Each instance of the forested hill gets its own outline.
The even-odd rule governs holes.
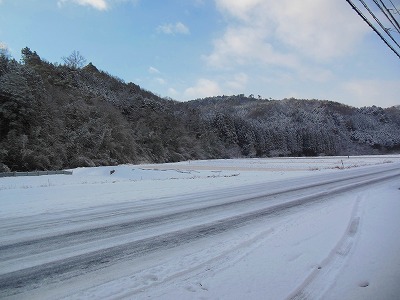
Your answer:
[[[354,108],[330,101],[285,99],[280,101],[259,99],[242,95],[207,98],[182,103],[162,98],[131,83],[127,83],[98,69],[91,63],[83,67],[73,63],[53,64],[41,59],[39,55],[25,47],[22,51],[22,60],[18,62],[5,53],[0,53],[0,171],[58,169],[86,166],[111,165],[125,163],[166,162],[195,159],[278,156],[375,154],[400,151],[400,109],[395,107],[384,109],[377,107]]]
[[[213,97],[189,102],[189,106],[200,110],[200,114],[209,121],[227,148],[246,156],[301,156],[374,154],[400,151],[400,106],[384,109],[374,106],[370,107],[356,108],[330,101],[289,99],[277,100],[264,100],[238,95],[234,96]]]

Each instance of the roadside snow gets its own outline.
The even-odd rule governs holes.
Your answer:
[[[382,186],[373,190],[369,190],[362,194],[362,200],[360,224],[358,229],[359,233],[356,237],[355,242],[355,247],[351,252],[347,261],[333,285],[324,298],[328,300],[341,299],[362,299],[366,300],[381,299],[398,299],[400,296],[400,288],[399,284],[400,276],[400,241],[399,237],[400,227],[400,181],[397,179],[389,184]]]
[[[0,218],[11,216],[22,216],[61,211],[124,202],[128,202],[189,193],[265,182],[285,180],[289,178],[313,176],[317,172],[335,172],[343,168],[353,168],[363,166],[370,166],[400,161],[400,155],[380,156],[295,158],[248,159],[191,161],[175,163],[146,165],[125,165],[109,167],[83,168],[72,169],[74,175],[55,175],[24,177],[14,177],[0,178],[0,197],[1,201]],[[113,174],[109,173],[114,170]]]
[[[400,182],[397,178],[379,185],[355,192],[341,194],[328,201],[318,203],[309,208],[296,209],[289,214],[275,216],[261,222],[257,222],[217,236],[167,250],[135,261],[130,265],[124,264],[111,266],[106,272],[90,273],[64,283],[49,287],[45,294],[40,290],[29,292],[29,299],[53,299],[65,296],[69,299],[283,299],[396,299],[400,293],[398,286],[400,278],[400,240],[397,235],[400,230]],[[45,219],[56,213],[155,199],[270,182],[284,182],[291,178],[309,182],[321,174],[344,172],[353,168],[370,168],[376,165],[400,163],[400,155],[391,156],[248,159],[180,162],[172,164],[144,165],[127,165],[108,167],[73,169],[73,175],[54,175],[34,177],[0,178],[0,222],[15,218],[39,215]]]
[[[235,235],[230,234],[196,244],[166,252],[149,262],[144,262],[133,269],[139,269],[132,275],[123,275],[115,271],[114,275],[119,278],[97,286],[82,293],[71,293],[67,299],[89,298],[94,299],[286,299],[351,299],[355,300],[374,299],[397,299],[400,292],[398,284],[400,277],[400,242],[398,238],[400,227],[399,213],[400,209],[400,183],[394,179],[389,185],[385,184],[376,189],[338,198],[328,204],[321,203],[312,209],[248,226],[236,231]]]

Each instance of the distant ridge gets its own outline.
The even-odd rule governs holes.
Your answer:
[[[370,107],[356,108],[326,100],[301,100],[297,99],[269,100],[259,97],[240,95],[210,97],[186,102],[179,102],[158,96],[133,83],[129,83],[98,69],[91,63],[80,68],[50,63],[41,59],[37,53],[26,47],[22,51],[22,61],[18,62],[5,54],[0,55],[0,172],[14,171],[55,170],[83,166],[115,165],[124,163],[169,162],[185,160],[242,157],[380,154],[400,151],[400,106],[389,108]]]

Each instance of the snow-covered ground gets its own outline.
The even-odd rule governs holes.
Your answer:
[[[73,175],[57,175],[30,177],[0,178],[0,259],[0,293],[0,298],[31,299],[304,299],[398,299],[400,295],[400,238],[400,155],[381,156],[249,159],[197,161],[152,165],[125,165],[114,167],[84,168],[73,169]],[[61,267],[72,257],[82,256],[98,250],[105,262],[104,266],[73,273],[69,276],[46,279],[26,285],[19,283],[13,293],[12,272],[20,272],[27,281],[41,265],[62,262]],[[142,255],[131,254],[126,246],[137,247],[136,243],[150,241],[155,249],[144,250]],[[165,239],[166,246],[158,246],[156,236]],[[129,225],[129,231],[118,228],[119,224]],[[219,224],[227,224],[233,228],[218,229]],[[101,237],[101,228],[107,228],[106,236]],[[62,240],[73,234],[77,234],[76,239]],[[113,253],[119,258],[114,260],[107,256]],[[175,243],[168,242],[168,237],[179,240]],[[91,229],[96,238],[87,234]],[[115,250],[106,252],[106,248]]]

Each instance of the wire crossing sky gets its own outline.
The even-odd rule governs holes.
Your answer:
[[[19,61],[21,49],[27,46],[49,62],[63,63],[62,58],[68,56],[74,51],[78,51],[97,67],[128,82],[132,82],[161,96],[183,101],[210,96],[241,94],[277,99],[290,98],[331,100],[358,107],[374,105],[388,107],[400,104],[400,60],[396,55],[355,11],[348,3],[353,4],[369,21],[396,51],[400,52],[399,0],[349,0],[343,1],[321,0],[234,0],[59,0],[0,0],[0,47],[6,50]]]
[[[370,8],[367,3],[363,0],[359,0],[363,6],[366,11],[370,14],[377,24],[381,27],[381,31],[377,28],[369,18],[365,16],[365,14],[350,0],[346,0],[350,5],[357,13],[374,31],[382,40],[397,56],[400,60],[400,45],[395,37],[391,33],[392,30],[396,30],[400,34],[400,29],[399,24],[396,19],[391,12],[382,1],[373,0],[374,4],[375,3],[386,18],[393,26],[393,28],[387,27],[383,24],[381,20]],[[392,2],[394,12],[398,11]],[[391,40],[391,43],[385,36],[386,34]]]

